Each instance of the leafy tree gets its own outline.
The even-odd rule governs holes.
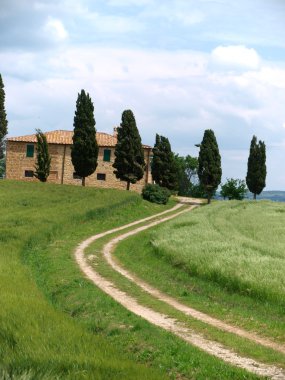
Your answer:
[[[221,165],[221,159],[217,142],[213,130],[205,130],[202,142],[200,145],[200,149],[198,161],[198,174],[200,182],[203,187],[208,199],[208,205],[210,202],[212,197],[221,181],[222,172]]]
[[[73,143],[71,153],[72,161],[76,174],[82,177],[82,186],[85,186],[85,178],[94,173],[97,167],[98,151],[98,145],[96,139],[96,134],[94,112],[94,107],[91,99],[88,93],[86,94],[84,90],[81,90],[81,92],[78,96],[77,100],[73,126],[74,126]]]
[[[171,150],[171,146],[169,142],[168,138],[156,134],[156,141],[153,150],[153,158],[151,168],[152,177],[156,184],[162,187],[166,187],[170,190],[178,190],[178,171],[179,169],[173,153]]]
[[[3,83],[1,73],[0,75],[0,159],[4,159],[4,139],[7,134],[8,130],[7,131],[8,124],[7,117],[5,109],[5,96],[4,85]]]
[[[133,112],[130,110],[125,110],[122,115],[122,122],[118,128],[117,143],[115,149],[115,160],[113,166],[115,168],[114,173],[117,178],[127,182],[127,190],[131,189],[129,184],[133,184],[143,178],[145,166],[144,153],[139,132],[137,128],[135,118]]]
[[[254,195],[254,199],[256,199],[256,195],[261,193],[266,185],[266,173],[267,175],[266,166],[266,150],[265,143],[261,141],[257,142],[257,137],[253,136],[251,143],[249,156],[248,161],[248,167],[246,179],[246,182],[249,189]]]
[[[247,192],[247,188],[246,184],[244,180],[229,178],[231,179],[227,179],[227,182],[221,186],[221,191],[220,193],[222,197],[227,198],[230,200],[236,199],[237,200],[243,200]]]
[[[48,145],[46,137],[43,132],[39,129],[37,129],[36,137],[37,139],[37,157],[35,167],[35,171],[34,176],[40,180],[42,182],[46,182],[48,177],[50,173],[51,158],[49,154]]]
[[[185,196],[192,196],[192,192],[199,182],[197,173],[198,167],[198,159],[189,155],[185,156],[187,157],[180,156],[176,154],[175,159],[177,167],[178,181],[178,195]]]

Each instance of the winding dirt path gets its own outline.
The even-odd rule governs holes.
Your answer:
[[[111,253],[117,243],[126,238],[177,216],[196,207],[194,206],[181,210],[178,209],[183,205],[178,203],[174,208],[155,215],[99,234],[95,235],[84,241],[78,246],[75,252],[75,257],[78,264],[85,275],[97,286],[103,291],[129,310],[153,324],[171,332],[186,341],[210,354],[231,364],[249,371],[261,376],[265,376],[274,379],[285,379],[285,372],[281,369],[274,366],[261,363],[249,358],[242,357],[222,345],[204,338],[203,336],[194,332],[175,319],[146,307],[139,304],[136,299],[130,296],[117,288],[115,284],[104,278],[91,267],[84,254],[84,250],[94,241],[108,235],[154,219],[157,219],[152,222],[136,228],[126,233],[114,238],[104,246],[103,251],[105,257],[114,270],[120,273],[131,281],[156,298],[167,303],[178,310],[197,319],[228,332],[244,337],[264,346],[272,348],[283,353],[285,352],[285,348],[276,343],[260,337],[254,334],[230,325],[184,305],[149,285],[132,274],[123,268],[112,258]],[[178,211],[173,214],[163,217],[164,215],[174,211]]]

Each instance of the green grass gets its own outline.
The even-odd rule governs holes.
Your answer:
[[[1,209],[0,232],[1,251],[0,256],[0,377],[10,379],[43,379],[119,379],[161,379],[165,377],[160,369],[150,369],[130,361],[131,356],[124,354],[111,342],[80,324],[74,318],[84,306],[84,296],[88,298],[88,292],[91,287],[78,270],[72,256],[75,245],[83,238],[99,230],[103,230],[143,216],[149,215],[166,208],[153,206],[143,201],[136,194],[110,190],[100,190],[43,184],[0,181],[0,205]],[[62,294],[69,295],[65,307],[59,307],[58,299]],[[76,294],[79,290],[81,306],[77,304]],[[45,255],[48,249],[50,256]]]
[[[233,203],[219,203],[213,207],[205,208],[190,215],[184,215],[177,221],[172,222],[163,227],[152,243],[157,254],[163,256],[174,265],[182,267],[189,274],[215,283],[233,292],[245,294],[262,302],[266,301],[285,306],[285,254],[284,250],[285,242],[284,226],[285,222],[285,204],[280,204],[269,202],[235,202]]]
[[[208,207],[204,207],[183,215],[152,230],[139,235],[140,247],[136,245],[135,236],[119,244],[116,254],[124,265],[155,286],[179,299],[184,303],[231,323],[284,343],[285,337],[284,296],[284,269],[281,275],[280,267],[284,268],[285,256],[282,247],[285,238],[283,233],[285,205],[271,202],[218,202]],[[268,265],[264,265],[265,260]]]
[[[1,238],[0,269],[0,378],[15,379],[121,379],[254,379],[259,378],[242,370],[230,366],[206,354],[164,331],[153,326],[129,312],[103,293],[83,277],[74,260],[73,253],[77,244],[91,235],[167,209],[164,207],[145,202],[136,194],[112,190],[101,190],[35,183],[26,183],[3,181],[0,185],[0,205],[2,212],[0,223]]]

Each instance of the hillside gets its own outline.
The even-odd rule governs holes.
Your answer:
[[[75,262],[74,253],[78,244],[88,237],[163,211],[174,205],[160,206],[143,201],[137,194],[122,191],[33,183],[27,183],[3,181],[0,188],[0,202],[2,209],[0,228],[1,233],[0,278],[1,293],[0,306],[0,378],[17,380],[22,379],[173,379],[255,379],[259,377],[232,366],[206,353],[131,313],[87,280]],[[242,320],[240,310],[231,312],[229,308],[225,311],[231,300],[207,280],[193,279],[209,286],[203,289],[202,283],[194,285],[185,267],[170,260],[162,253],[158,255],[155,246],[159,241],[168,241],[171,248],[171,240],[182,227],[185,238],[194,226],[191,218],[201,217],[202,227],[209,213],[216,213],[220,206],[214,204],[186,214],[140,235],[127,240],[118,246],[118,256],[126,265],[149,281],[158,284],[179,299],[219,316],[219,311],[233,322],[237,316],[240,324]],[[111,238],[107,236],[100,239],[88,248],[86,259],[105,277],[115,280],[116,285],[134,295],[138,301],[162,312],[174,313],[160,303],[149,299],[134,286],[121,278],[109,268],[102,255],[102,246]],[[284,356],[268,349],[256,349],[256,345],[241,341],[237,351],[246,356],[253,350],[253,357],[269,363],[281,364]],[[283,332],[281,310],[274,302],[269,306],[278,323],[270,324],[264,334],[282,342]],[[190,319],[186,321],[190,327],[202,332],[207,337],[223,343],[231,341],[230,348],[238,341],[227,334],[219,335],[211,329],[199,325]],[[208,291],[215,300],[210,308]]]
[[[72,257],[73,249],[79,241],[94,231],[100,231],[155,212],[165,209],[145,202],[136,194],[111,190],[99,190],[88,188],[61,186],[37,183],[28,183],[0,181],[0,204],[1,208],[0,233],[1,248],[0,261],[0,378],[15,379],[144,379],[161,379],[165,377],[160,370],[153,370],[130,361],[130,355],[124,354],[114,345],[101,336],[94,323],[87,326],[78,322],[76,318],[84,313],[84,309],[79,307],[79,299],[92,295],[92,289],[76,266]],[[68,302],[65,309],[61,308],[59,300],[62,295]],[[84,293],[78,293],[78,289],[85,289]]]

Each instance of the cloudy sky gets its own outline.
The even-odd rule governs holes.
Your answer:
[[[83,88],[89,93],[94,103],[97,130],[111,133],[114,126],[119,124],[123,110],[132,108],[144,143],[153,145],[156,132],[169,138],[174,151],[182,155],[197,155],[199,150],[193,146],[202,140],[204,129],[214,129],[222,157],[223,177],[245,178],[250,140],[254,134],[266,143],[268,175],[267,180],[267,190],[285,189],[285,0],[279,0],[94,0],[1,0],[0,19],[0,69],[5,87],[10,136],[29,134],[40,128],[44,131],[59,129],[72,130],[76,98],[79,91]]]

